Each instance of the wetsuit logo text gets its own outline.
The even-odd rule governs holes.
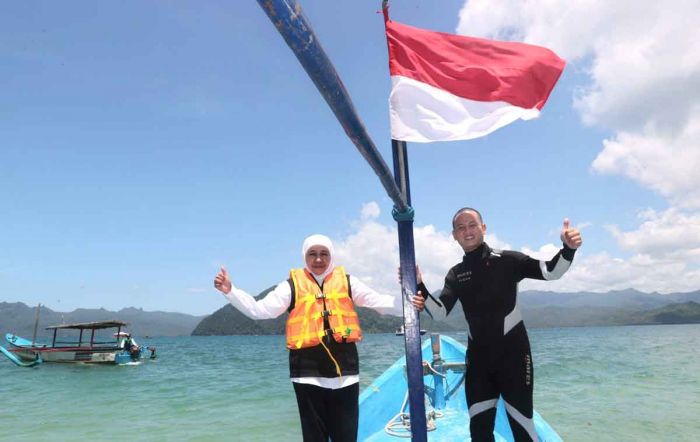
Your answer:
[[[465,272],[457,273],[456,275],[458,282],[462,282],[461,283],[469,281],[471,279],[472,271],[463,271]]]

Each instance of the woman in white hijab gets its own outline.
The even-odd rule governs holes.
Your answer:
[[[361,332],[354,316],[354,306],[371,308],[382,314],[403,315],[402,297],[377,293],[353,276],[345,274],[344,269],[335,265],[333,244],[327,236],[316,234],[305,239],[302,248],[302,255],[305,264],[304,269],[292,269],[289,279],[280,283],[262,299],[257,300],[249,294],[233,285],[226,269],[222,267],[214,280],[215,287],[222,292],[232,305],[252,320],[276,318],[288,310],[290,316],[287,322],[287,345],[289,349],[290,374],[298,404],[304,441],[355,442],[357,438],[359,383],[359,360],[355,343],[361,339]],[[418,294],[412,300],[415,308],[422,311],[424,299]],[[307,324],[314,316],[323,329],[309,330]],[[337,327],[340,316],[341,327]]]

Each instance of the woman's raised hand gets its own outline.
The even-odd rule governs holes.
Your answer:
[[[225,294],[231,293],[232,285],[228,273],[222,265],[221,269],[216,276],[214,280],[214,284],[215,288]]]

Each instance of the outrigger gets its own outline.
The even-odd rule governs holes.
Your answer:
[[[116,320],[56,325],[45,328],[54,332],[51,344],[43,344],[9,333],[5,336],[8,344],[8,348],[0,346],[0,351],[18,366],[33,366],[44,362],[65,363],[113,364],[119,365],[139,362],[146,357],[146,350],[150,351],[149,359],[153,359],[157,356],[155,347],[146,347],[138,345],[129,333],[123,332],[122,328],[129,324]],[[60,335],[58,330],[65,332],[71,329],[78,337]],[[111,336],[96,331],[109,329],[117,329]]]

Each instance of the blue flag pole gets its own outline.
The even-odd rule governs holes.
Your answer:
[[[395,181],[406,201],[410,210],[401,212],[396,206],[392,214],[397,222],[400,258],[400,265],[404,320],[404,332],[410,413],[410,420],[412,441],[427,441],[427,431],[424,400],[424,388],[419,315],[410,300],[416,293],[416,271],[413,226],[414,215],[411,205],[409,173],[406,142],[392,139],[392,149]]]
[[[410,197],[405,143],[392,141],[393,146],[396,181],[357,114],[347,91],[305,17],[298,2],[294,0],[256,0],[282,36],[336,116],[346,133],[358,150],[375,172],[388,195],[394,203],[393,215],[398,224],[404,319],[405,338],[412,440],[418,442],[427,441],[419,316],[409,299],[416,291],[415,260],[413,234],[413,210],[410,206]]]

